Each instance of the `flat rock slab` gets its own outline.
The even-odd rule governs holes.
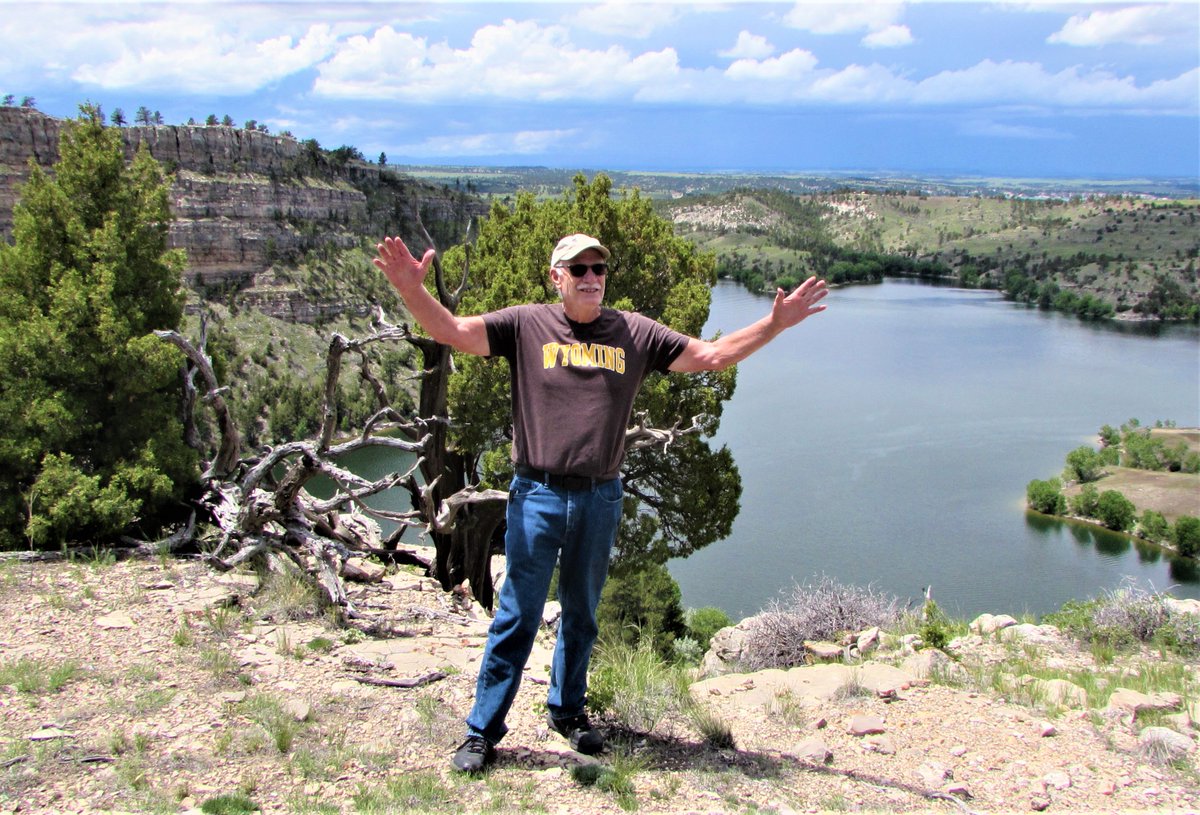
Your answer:
[[[917,682],[915,677],[902,669],[876,662],[868,662],[857,666],[848,666],[841,664],[823,664],[782,669],[769,669],[750,674],[728,674],[703,680],[692,685],[691,692],[696,699],[702,701],[711,695],[737,696],[741,704],[760,706],[783,694],[814,700],[831,700],[847,687],[856,685],[880,695],[893,695]]]
[[[416,676],[430,671],[451,667],[472,675],[477,673],[484,646],[482,640],[456,637],[435,639],[398,638],[366,641],[339,648],[336,653],[337,657],[389,667],[401,676]],[[539,641],[534,647],[526,667],[526,676],[548,679],[552,650]]]

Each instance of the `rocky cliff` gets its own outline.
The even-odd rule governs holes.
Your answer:
[[[418,214],[435,237],[449,240],[464,234],[466,219],[483,214],[487,205],[479,199],[408,178],[392,170],[361,161],[339,161],[314,143],[226,126],[167,126],[122,127],[126,152],[130,159],[143,144],[172,176],[172,207],[176,219],[170,231],[171,246],[185,249],[189,260],[185,283],[201,292],[237,287],[246,303],[276,316],[304,321],[341,310],[337,304],[312,304],[271,284],[273,266],[297,261],[308,252],[344,248],[391,233],[414,239]],[[0,106],[0,236],[11,239],[13,209],[32,162],[49,169],[57,160],[62,121],[32,109]]]

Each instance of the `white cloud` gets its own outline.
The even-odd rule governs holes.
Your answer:
[[[914,40],[909,27],[902,25],[890,25],[885,28],[871,32],[862,39],[862,44],[871,48],[888,48],[905,46],[912,44]]]
[[[970,119],[959,125],[958,132],[964,135],[1009,139],[1037,140],[1041,141],[1050,140],[1065,140],[1073,138],[1069,133],[1054,128],[998,122],[990,119]]]
[[[681,17],[683,9],[679,6],[669,3],[628,2],[624,0],[610,0],[599,5],[583,8],[571,17],[572,23],[580,28],[596,33],[641,38],[646,38],[656,31],[671,26]]]
[[[799,81],[811,74],[817,65],[817,58],[810,52],[796,48],[777,57],[772,57],[764,60],[742,59],[732,63],[725,72],[725,76],[736,81],[763,82],[786,80]]]
[[[433,137],[417,143],[398,145],[392,149],[396,154],[425,158],[433,158],[467,156],[515,155],[538,155],[551,150],[562,144],[578,140],[581,134],[575,129],[533,130],[495,133],[491,132]]]
[[[386,26],[369,35],[346,39],[338,53],[319,67],[314,90],[319,96],[423,102],[517,101],[532,103],[562,100],[599,103],[758,104],[830,103],[844,105],[923,106],[1019,104],[1066,108],[1190,111],[1198,109],[1196,84],[1189,88],[1186,76],[1141,86],[1133,76],[1077,67],[1051,72],[1037,62],[985,60],[966,69],[948,70],[923,78],[912,78],[905,67],[851,64],[843,67],[821,67],[814,52],[798,48],[779,55],[737,57],[726,69],[683,67],[673,47],[633,54],[616,45],[600,51],[575,45],[566,27],[509,20],[477,30],[466,48],[456,49],[443,42],[433,43]],[[765,53],[770,47],[766,40],[743,31],[731,52]]]
[[[6,3],[0,23],[0,73],[12,81],[63,84],[73,81],[89,88],[237,95],[251,93],[298,71],[307,70],[331,54],[338,37],[351,28],[335,19],[323,20],[320,15],[296,13],[283,19],[276,8],[259,6],[231,9],[231,13],[217,12],[203,5],[81,4]]]
[[[790,27],[818,34],[845,34],[859,31],[876,32],[891,26],[901,15],[904,3],[894,2],[798,2],[784,17],[784,22]]]
[[[644,84],[668,80],[678,69],[678,57],[672,48],[632,56],[616,45],[603,50],[580,49],[571,42],[566,28],[559,26],[542,27],[533,22],[519,22],[509,19],[498,25],[487,25],[476,31],[468,48],[456,50],[445,43],[433,43],[384,27],[369,37],[351,37],[335,56],[319,67],[314,92],[327,97],[395,99],[416,102],[436,102],[479,99],[542,101],[576,98],[597,101],[629,98]]]
[[[1098,10],[1085,15],[1073,15],[1061,29],[1047,37],[1047,43],[1076,46],[1100,46],[1112,44],[1156,45],[1183,31],[1189,31],[1194,45],[1197,16],[1193,7],[1189,5],[1139,5],[1112,10]]]
[[[732,48],[718,52],[721,57],[737,59],[761,59],[774,55],[775,49],[765,37],[753,34],[743,29],[739,34],[736,43]]]
[[[314,26],[298,38],[283,35],[257,41],[239,41],[212,30],[211,26],[200,24],[187,29],[175,29],[147,42],[154,43],[148,47],[134,47],[125,42],[114,57],[103,61],[80,64],[71,77],[80,83],[110,89],[137,88],[236,95],[252,92],[291,74],[311,67],[331,53],[335,40],[327,25]]]
[[[1193,69],[1171,80],[1160,80],[1140,88],[1131,76],[1120,77],[1102,70],[1086,71],[1073,67],[1054,73],[1048,72],[1038,63],[985,60],[965,70],[942,72],[915,84],[909,100],[919,104],[948,105],[960,104],[971,105],[1019,104],[1081,109],[1125,109],[1152,108],[1162,111],[1184,112],[1197,110],[1200,104],[1200,69]]]

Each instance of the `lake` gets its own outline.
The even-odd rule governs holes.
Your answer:
[[[1131,418],[1200,426],[1200,335],[1194,327],[1171,327],[1158,331],[1091,324],[1009,303],[997,294],[888,279],[884,284],[836,289],[826,298],[827,308],[739,365],[738,386],[713,443],[729,445],[742,476],[742,508],[729,538],[670,565],[688,607],[719,606],[736,619],[753,613],[794,586],[822,575],[919,601],[925,586],[932,585],[934,599],[950,614],[1050,612],[1068,600],[1097,596],[1130,578],[1143,587],[1200,598],[1200,577],[1194,561],[1184,561],[1106,530],[1032,515],[1023,508],[1027,482],[1060,474],[1068,451],[1094,441],[1101,425],[1118,426]],[[716,287],[705,337],[746,325],[770,310],[770,300],[724,281]]]
[[[1026,484],[1060,474],[1068,451],[1094,442],[1100,426],[1134,419],[1200,426],[1200,333],[1192,326],[1162,328],[1097,325],[1008,303],[997,294],[890,279],[879,285],[839,288],[826,297],[827,308],[739,365],[738,385],[713,444],[730,446],[743,481],[742,508],[729,537],[669,566],[681,587],[685,607],[719,606],[736,619],[753,614],[782,593],[822,575],[919,601],[928,584],[941,608],[956,616],[1054,611],[1068,600],[1095,597],[1131,578],[1144,588],[1200,598],[1200,573],[1194,561],[1171,558],[1160,550],[1103,529],[1034,515],[1024,510]],[[729,282],[717,285],[705,337],[744,326],[768,312],[771,300]],[[346,464],[371,479],[401,466],[394,454],[369,449]],[[371,504],[406,510],[408,494],[397,488]]]

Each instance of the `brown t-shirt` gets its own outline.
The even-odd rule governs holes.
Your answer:
[[[638,387],[651,371],[665,372],[687,345],[688,337],[640,314],[604,308],[597,319],[587,324],[569,321],[561,304],[535,304],[510,307],[484,315],[491,356],[503,356],[509,361],[514,429],[513,457],[516,462],[554,473],[606,478],[617,476],[624,453],[624,439]]]

